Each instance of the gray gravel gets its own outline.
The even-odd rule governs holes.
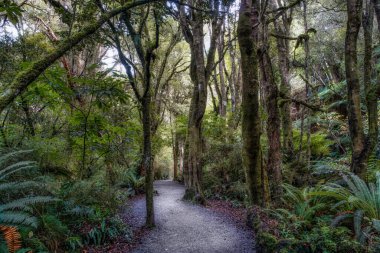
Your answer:
[[[154,200],[156,223],[156,228],[153,229],[132,252],[137,253],[159,253],[163,252],[184,253],[228,253],[237,252],[246,253],[255,252],[254,247],[254,241],[252,231],[239,227],[228,219],[205,208],[200,206],[190,204],[181,200],[185,190],[183,186],[175,182],[169,181],[156,181],[154,186],[158,193]],[[137,223],[144,224],[145,213],[145,199],[136,200],[131,208],[133,218],[137,218]]]

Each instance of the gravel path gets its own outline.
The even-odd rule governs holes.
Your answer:
[[[184,253],[248,253],[255,252],[253,236],[251,231],[238,226],[222,215],[217,214],[206,208],[188,203],[181,200],[185,190],[183,186],[175,182],[169,181],[156,181],[154,186],[158,193],[154,200],[155,208],[156,228],[152,230],[132,252],[137,253],[159,253],[163,252]],[[131,212],[136,224],[140,226],[144,225],[145,215],[145,199],[140,199],[134,202]]]

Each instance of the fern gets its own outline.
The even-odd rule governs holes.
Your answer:
[[[37,223],[37,218],[28,213],[23,212],[19,211],[15,212],[15,211],[10,212],[8,211],[6,212],[1,212],[0,215],[0,224],[9,225],[22,225],[34,227],[37,227],[38,221]]]
[[[57,200],[49,196],[37,196],[30,191],[43,187],[41,186],[45,185],[34,180],[27,180],[21,181],[20,176],[17,175],[18,173],[37,169],[37,163],[33,161],[23,161],[19,157],[31,152],[28,150],[26,151],[16,151],[0,155],[0,237],[3,237],[6,241],[9,252],[15,252],[21,248],[20,237],[19,233],[17,231],[17,226],[23,225],[26,226],[37,227],[38,224],[37,219],[33,214],[33,205],[51,202]],[[22,173],[24,178],[27,173]],[[22,193],[21,197],[17,197]]]
[[[37,164],[35,163],[37,162],[29,161],[21,161],[23,162],[18,162],[9,166],[5,167],[5,168],[0,170],[0,180],[2,180],[13,174],[22,170],[24,170],[35,169]]]
[[[50,202],[55,200],[57,200],[53,198],[48,196],[30,196],[28,197],[22,198],[14,200],[5,204],[0,205],[0,213],[3,211],[16,210],[31,211],[31,209],[30,205],[32,205],[40,203],[45,203]]]
[[[283,185],[285,192],[283,199],[284,204],[289,208],[287,209],[277,209],[274,211],[274,215],[281,220],[286,221],[292,220],[294,226],[298,229],[302,227],[310,225],[313,221],[317,212],[325,207],[324,203],[319,202],[317,198],[310,195],[310,192],[314,192],[314,188],[307,188],[300,189],[288,184]]]
[[[340,208],[346,211],[345,213],[338,215],[333,221],[334,227],[347,218],[353,219],[353,225],[356,237],[357,240],[362,243],[365,241],[365,237],[372,231],[380,232],[379,219],[380,221],[380,173],[376,173],[376,183],[371,183],[367,184],[359,177],[353,174],[344,174],[343,178],[347,186],[343,186],[335,183],[331,183],[323,186],[321,190],[310,193],[311,195],[318,196],[323,196],[332,198],[338,201],[332,207],[333,209]]]
[[[0,233],[2,233],[8,248],[9,253],[14,253],[18,250],[21,249],[21,236],[16,227],[10,226],[6,226],[0,225]]]
[[[28,188],[37,188],[42,186],[41,182],[33,181],[24,181],[22,182],[15,182],[1,183],[0,186],[0,193],[12,190],[12,191],[21,190]]]

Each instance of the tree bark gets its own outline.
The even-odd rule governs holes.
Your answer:
[[[203,145],[202,144],[202,122],[206,107],[207,99],[207,84],[205,74],[205,64],[203,52],[204,44],[203,25],[203,21],[200,13],[194,13],[195,17],[195,24],[193,27],[193,41],[191,46],[192,62],[193,69],[191,74],[191,78],[194,85],[189,114],[188,131],[188,147],[187,168],[188,172],[187,189],[188,198],[196,198],[200,200],[200,202],[204,202],[203,192],[201,187],[202,171],[201,157]]]
[[[266,109],[268,114],[268,118],[266,126],[268,142],[269,145],[267,157],[267,171],[271,183],[272,197],[278,203],[282,196],[282,166],[281,143],[281,136],[280,115],[278,105],[279,92],[275,80],[271,60],[269,54],[268,27],[267,27],[265,18],[261,22],[260,45],[258,52],[261,77],[261,81],[263,86],[265,98],[264,99],[266,103]]]
[[[179,135],[177,132],[174,134],[174,138],[173,155],[173,179],[174,181],[178,180],[178,176],[179,158],[180,153],[179,144]]]
[[[184,175],[185,185],[187,189],[184,198],[194,200],[202,204],[205,203],[201,184],[202,178],[202,156],[203,152],[202,123],[207,103],[207,85],[210,79],[213,68],[217,45],[216,43],[220,33],[221,22],[219,22],[219,1],[215,0],[211,3],[213,10],[212,27],[209,50],[207,54],[207,61],[205,61],[204,52],[204,33],[203,29],[204,23],[204,13],[195,9],[191,9],[191,20],[187,17],[183,8],[181,7],[180,20],[186,41],[189,43],[191,52],[191,59],[190,76],[194,86],[189,112],[188,130],[185,149],[185,164]],[[196,5],[201,4],[201,1],[194,1]]]
[[[233,41],[232,42],[231,33],[232,33],[230,25],[228,26],[228,30],[229,50],[228,48],[231,65],[231,72],[228,79],[231,97],[231,110],[233,114],[237,114],[237,108],[239,104],[240,99],[239,98],[239,92],[240,92],[237,74],[236,61],[237,56],[236,55],[236,47]],[[234,25],[237,22],[233,22]]]
[[[376,16],[378,27],[379,33],[380,31],[380,0],[372,0],[374,8],[376,15]]]
[[[364,68],[363,72],[364,74],[363,78],[366,101],[368,121],[368,142],[366,155],[365,162],[367,163],[370,156],[373,152],[377,144],[378,134],[378,117],[377,94],[377,84],[372,84],[373,70],[374,63],[372,58],[373,52],[373,46],[372,48],[373,40],[373,30],[374,10],[373,5],[370,1],[366,1],[366,7],[365,11],[363,15],[363,19],[362,23],[364,31]]]
[[[226,84],[225,80],[224,69],[224,60],[221,60],[219,64],[218,65],[219,69],[220,89],[221,94],[221,98],[219,102],[219,107],[220,113],[219,113],[221,117],[226,117],[227,99]],[[221,32],[221,34],[219,38],[218,49],[218,55],[219,59],[224,57],[224,32]]]
[[[153,227],[155,223],[154,220],[153,192],[154,173],[152,166],[153,159],[152,161],[151,138],[151,115],[150,111],[151,103],[151,96],[149,91],[148,94],[142,98],[141,103],[142,110],[143,136],[143,159],[142,157],[143,165],[143,169],[145,172],[145,177],[146,199],[146,208],[147,212],[146,221],[146,227]]]
[[[360,85],[357,57],[357,44],[358,36],[361,24],[362,7],[363,1],[361,0],[347,0],[347,14],[348,14],[346,35],[345,44],[345,62],[347,86],[348,98],[348,119],[350,134],[352,145],[352,152],[351,171],[356,174],[364,178],[366,173],[366,168],[365,159],[367,150],[366,147],[361,110]]]
[[[266,205],[265,190],[265,176],[262,170],[261,149],[260,141],[261,131],[261,123],[259,109],[259,80],[258,69],[257,48],[259,17],[258,2],[255,0],[242,0],[240,6],[237,33],[241,56],[242,82],[242,130],[243,148],[242,152],[243,166],[245,170],[249,199],[250,203],[262,206]]]
[[[280,90],[285,96],[290,97],[291,95],[290,76],[290,59],[289,61],[290,53],[289,40],[284,38],[290,37],[290,27],[292,20],[291,13],[290,15],[286,12],[284,12],[281,17],[281,19],[274,22],[275,33],[281,36],[276,36],[276,41],[278,56],[278,67],[280,75],[281,81],[280,86]],[[292,156],[294,152],[291,113],[291,101],[285,101],[280,104],[281,117],[282,131],[282,147],[285,153]],[[276,0],[272,0],[274,5],[277,10],[278,6]]]

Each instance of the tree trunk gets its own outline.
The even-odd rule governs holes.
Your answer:
[[[307,19],[307,3],[305,0],[303,3],[303,16],[304,30],[304,34],[306,34],[306,38],[304,42],[305,59],[304,64],[305,82],[306,82],[305,86],[306,88],[305,93],[306,97],[306,101],[309,102],[312,97],[312,91],[310,85],[310,52],[308,32],[309,29]],[[306,130],[307,142],[305,159],[306,163],[308,169],[310,169],[311,163],[310,165],[311,159],[311,121],[310,117],[312,116],[312,111],[304,107],[304,111],[306,115]],[[301,142],[302,140],[302,134],[301,136]]]
[[[372,0],[374,9],[376,14],[376,17],[378,25],[379,33],[380,31],[380,0]]]
[[[277,86],[275,82],[271,59],[269,55],[268,29],[265,18],[261,23],[261,28],[262,27],[260,36],[261,40],[261,43],[258,54],[261,73],[261,79],[264,90],[264,99],[266,103],[266,108],[268,115],[267,126],[267,135],[269,147],[267,156],[268,160],[267,165],[267,169],[272,187],[273,199],[277,202],[279,201],[282,195],[282,165],[281,146],[280,117],[278,105],[278,100],[279,96]]]
[[[277,50],[278,54],[278,67],[280,75],[281,80],[280,87],[280,91],[288,97],[291,97],[290,74],[290,63],[289,56],[290,58],[289,41],[284,37],[290,37],[290,31],[291,17],[288,17],[286,11],[282,16],[282,20],[275,21],[274,25],[276,34],[281,35],[276,37]],[[281,115],[282,133],[282,146],[286,154],[292,155],[294,152],[293,142],[292,123],[290,111],[291,111],[291,101],[283,101],[280,106]],[[277,4],[273,5],[278,9]]]
[[[229,53],[231,68],[231,72],[229,78],[229,84],[231,96],[231,110],[234,115],[235,119],[237,114],[238,114],[237,109],[240,103],[240,90],[239,86],[238,73],[236,65],[237,58],[236,53],[236,49],[237,51],[236,45],[232,38],[232,31],[230,30],[235,30],[235,27],[231,28],[230,23],[228,26],[228,32],[229,50],[228,48]],[[234,17],[233,24],[235,26],[235,19]]]
[[[366,9],[363,17],[364,39],[365,46],[364,53],[364,71],[363,69],[364,77],[363,77],[366,100],[368,120],[368,128],[369,126],[368,135],[367,155],[365,162],[368,162],[368,158],[373,152],[377,144],[378,134],[378,125],[377,121],[378,119],[377,96],[377,84],[372,84],[373,70],[374,63],[372,58],[373,52],[373,46],[372,48],[373,40],[373,29],[374,11],[373,4],[367,1],[366,5]]]
[[[221,23],[219,19],[219,9],[220,7],[219,0],[214,0],[211,5],[213,9],[212,27],[209,50],[207,54],[207,61],[205,61],[204,52],[204,34],[203,30],[204,24],[204,13],[194,9],[191,10],[191,24],[184,18],[185,12],[184,7],[180,8],[180,15],[181,23],[185,39],[190,44],[191,55],[190,76],[194,86],[189,113],[188,130],[185,148],[185,159],[184,178],[187,189],[184,198],[194,200],[202,204],[206,203],[205,202],[201,185],[202,175],[202,151],[203,147],[202,130],[202,122],[207,103],[207,85],[210,79],[214,64],[216,48],[216,42],[219,36],[220,32]],[[196,4],[202,1],[195,1]]]
[[[366,152],[366,147],[361,110],[360,83],[358,71],[357,54],[357,40],[361,24],[362,6],[362,0],[347,0],[347,14],[348,12],[347,26],[345,44],[345,62],[347,86],[348,98],[348,119],[350,134],[352,145],[352,155],[351,168],[352,172],[364,178],[366,173],[366,166],[365,162]]]
[[[174,138],[173,155],[173,181],[178,180],[178,171],[179,151],[180,153],[179,146],[179,134],[177,133],[175,133]]]
[[[257,46],[259,18],[258,3],[256,0],[242,0],[240,4],[239,18],[237,31],[238,41],[240,46],[242,75],[242,88],[243,92],[242,103],[242,131],[243,147],[242,154],[243,164],[246,174],[246,180],[250,203],[262,206],[265,206],[265,183],[264,176],[262,172],[261,151],[260,139],[261,133],[261,124],[259,108],[259,83],[257,51]]]
[[[35,135],[35,130],[33,120],[30,113],[29,107],[27,102],[23,96],[21,96],[21,106],[25,114],[25,118],[27,126],[28,132],[29,130],[30,135],[34,137]]]
[[[142,156],[143,171],[145,171],[145,177],[146,199],[146,211],[147,209],[146,226],[149,227],[153,227],[155,223],[154,220],[153,192],[153,187],[154,175],[152,165],[151,137],[151,117],[150,113],[151,109],[151,102],[150,91],[141,100],[142,112],[143,134],[143,158]]]
[[[226,117],[227,99],[226,84],[225,80],[224,71],[224,60],[221,60],[219,64],[218,63],[219,70],[220,88],[221,98],[219,102],[219,106],[220,116],[222,117]],[[218,57],[221,58],[225,56],[223,56],[224,46],[224,34],[222,31],[221,34],[219,38],[218,49]]]
[[[196,16],[195,24],[193,27],[193,41],[191,46],[192,62],[191,78],[194,85],[189,114],[188,130],[187,143],[188,141],[187,174],[187,190],[184,198],[192,199],[196,199],[203,204],[204,200],[201,184],[202,174],[201,154],[202,156],[202,122],[206,107],[207,99],[207,84],[205,74],[205,64],[203,52],[204,45],[203,24],[202,17]]]

